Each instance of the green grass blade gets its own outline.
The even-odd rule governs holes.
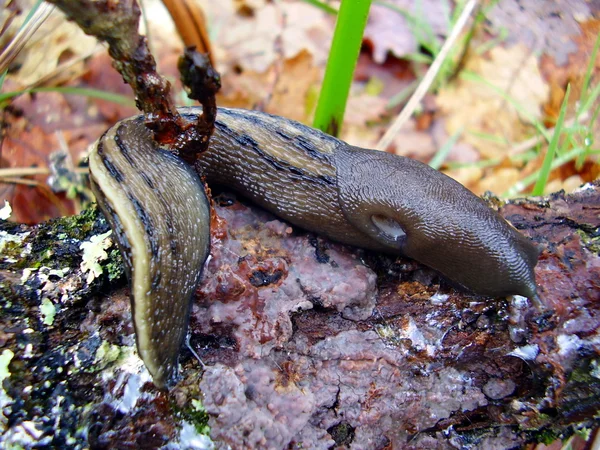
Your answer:
[[[595,66],[596,58],[600,45],[600,33],[597,38],[590,57],[590,61],[587,68],[582,85],[581,96],[580,100],[582,104],[586,103],[588,87],[592,76],[593,70]],[[580,111],[584,111],[587,109],[581,108]]]
[[[536,171],[519,182],[513,187],[503,194],[504,197],[513,197],[521,192],[529,185],[535,182],[540,177],[541,169]],[[554,170],[578,157],[584,150],[582,147],[577,147],[556,158],[551,165],[551,170]],[[589,152],[593,155],[600,155],[600,150]]]
[[[332,135],[337,136],[340,130],[357,60],[362,42],[363,33],[367,21],[371,0],[343,0],[339,10],[333,39],[318,104],[316,110],[313,126]]]
[[[0,76],[0,90],[2,89],[4,81],[5,81],[6,76],[8,72],[8,69],[6,69]]]
[[[407,86],[403,90],[396,94],[392,98],[391,97],[386,105],[386,109],[391,109],[405,102],[414,92],[418,85],[419,80],[414,80]]]
[[[338,11],[337,9],[333,7],[328,4],[318,0],[303,0],[304,2],[312,5],[328,13],[333,15],[337,15]]]
[[[436,153],[432,159],[430,160],[429,165],[436,170],[440,168],[446,159],[449,153],[456,143],[459,138],[462,134],[464,128],[460,128],[457,132],[452,135]]]
[[[564,121],[570,92],[570,85],[568,85],[559,114],[555,129],[542,165],[539,176],[532,191],[532,195],[537,196],[542,195],[552,169],[552,165],[562,131]]]
[[[4,93],[0,93],[0,103],[21,95],[29,93],[46,92],[56,92],[66,94],[70,94],[86,96],[92,98],[96,98],[127,106],[135,106],[133,99],[122,95],[89,88],[73,87],[40,87],[19,91],[15,91]]]
[[[481,83],[488,87],[501,96],[506,101],[512,105],[518,112],[529,120],[535,127],[540,134],[543,135],[547,142],[550,142],[551,138],[545,126],[522,106],[522,105],[509,95],[505,91],[482,77],[478,74],[464,69],[459,76],[463,80]]]
[[[589,156],[591,151],[591,147],[594,142],[594,136],[593,125],[590,125],[585,132],[584,143],[584,147],[585,151],[578,157],[576,164],[576,169],[581,170],[585,161]],[[593,124],[597,123],[598,117],[600,113],[600,104],[595,109],[589,124]]]
[[[600,83],[598,83],[592,90],[589,95],[585,95],[585,99],[583,99],[584,95],[582,90],[582,101],[578,113],[580,115],[590,109],[600,94]],[[595,122],[591,122],[592,124]]]
[[[31,19],[38,9],[43,2],[43,0],[37,0],[33,6],[30,10],[20,27],[19,30],[23,29]]]

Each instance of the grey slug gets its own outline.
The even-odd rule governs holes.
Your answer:
[[[515,294],[537,299],[534,270],[539,254],[537,247],[476,196],[456,181],[420,162],[386,153],[354,147],[326,134],[291,120],[254,111],[220,108],[208,151],[202,154],[196,164],[196,170],[210,183],[227,185],[288,222],[345,244],[410,257],[431,267],[455,283],[475,293],[494,297]],[[157,375],[171,372],[186,325],[191,291],[199,275],[208,247],[208,205],[199,181],[182,168],[182,163],[156,147],[139,117],[119,123],[100,139],[90,160],[90,170],[98,200],[118,236],[126,234],[118,240],[129,266],[135,268],[141,259],[139,271],[130,270],[131,285],[137,287],[138,279],[153,280],[151,268],[164,274],[149,290],[133,289],[133,310],[145,309],[144,327],[136,323],[138,347],[144,361],[157,382]],[[200,108],[181,108],[180,113],[190,121],[196,121]],[[178,202],[186,208],[170,207],[175,186],[186,194]],[[176,270],[168,265],[167,253],[180,264]],[[193,228],[190,223],[204,223],[203,227]],[[155,252],[147,243],[156,240]],[[162,346],[161,340],[169,340],[169,346]],[[136,227],[123,225],[130,222],[137,223]]]

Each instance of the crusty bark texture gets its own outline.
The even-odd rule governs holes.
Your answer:
[[[101,214],[94,211],[29,228],[5,222],[0,225],[0,309],[0,444],[47,445],[64,448],[155,448],[167,445],[189,448],[277,449],[508,448],[567,434],[591,424],[600,407],[600,183],[595,183],[569,196],[559,193],[541,200],[528,199],[500,206],[502,215],[543,248],[536,273],[543,309],[522,298],[496,299],[478,297],[454,290],[434,272],[414,262],[376,254],[332,243],[293,227],[225,192],[214,197],[212,253],[191,313],[190,344],[203,363],[183,347],[178,382],[168,393],[154,387],[136,354],[128,294],[119,256]]]

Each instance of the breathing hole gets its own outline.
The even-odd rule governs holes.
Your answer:
[[[406,235],[405,231],[400,224],[396,221],[388,217],[381,215],[372,215],[371,219],[374,225],[387,237],[393,240],[397,241],[403,239]]]

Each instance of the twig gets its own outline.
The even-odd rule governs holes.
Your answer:
[[[45,186],[41,183],[39,181],[25,178],[11,177],[1,178],[1,182],[7,184],[19,184],[28,186],[39,187]]]
[[[163,0],[163,3],[169,12],[171,16],[179,34],[184,42],[185,47],[190,47],[195,46],[199,53],[207,54],[211,64],[213,67],[215,63],[210,40],[206,26],[206,20],[202,9],[196,0]]]
[[[445,42],[440,51],[415,91],[395,121],[378,143],[376,147],[377,149],[385,151],[390,145],[404,124],[411,116],[431,85],[453,45],[460,34],[478,1],[476,0],[469,0],[463,10],[452,31]]]
[[[184,125],[170,97],[170,83],[156,72],[156,63],[148,48],[146,39],[138,33],[140,10],[135,0],[126,0],[114,2],[108,0],[92,1],[48,0],[57,6],[86,33],[108,43],[110,56],[113,60],[113,65],[130,85],[135,93],[137,107],[148,115],[147,125],[155,131],[155,137],[159,138],[164,133],[170,136],[178,132],[172,130]]]
[[[48,167],[18,167],[14,168],[0,168],[0,178],[2,182],[6,182],[7,178],[21,177],[37,175],[49,175],[51,172]],[[73,171],[78,174],[88,174],[88,168],[75,168]]]

